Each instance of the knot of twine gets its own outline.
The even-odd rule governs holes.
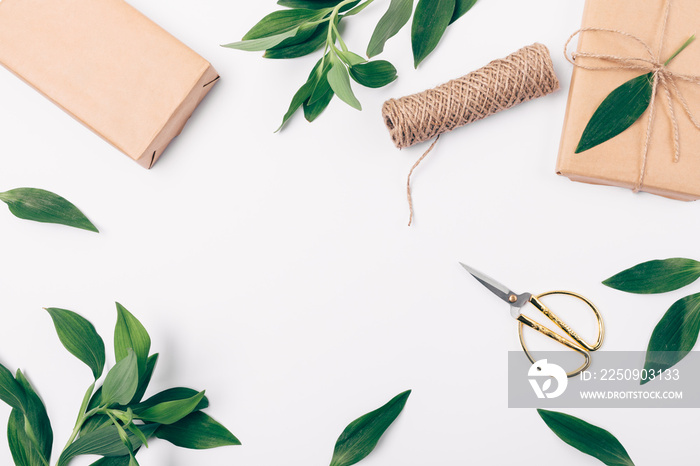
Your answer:
[[[670,61],[688,45],[690,40],[677,52],[663,63],[660,56],[664,44],[671,4],[671,0],[666,0],[662,26],[660,33],[658,52],[654,53],[651,46],[637,36],[623,31],[603,28],[584,28],[580,29],[570,36],[564,48],[566,59],[574,66],[582,69],[594,71],[617,70],[638,70],[652,74],[652,89],[646,135],[642,151],[641,160],[640,176],[632,191],[639,192],[643,185],[645,176],[649,150],[649,146],[653,130],[656,106],[655,102],[660,86],[664,91],[666,97],[669,113],[669,119],[673,129],[674,159],[676,163],[680,160],[680,134],[673,102],[673,95],[679,101],[689,119],[696,128],[700,130],[700,124],[694,115],[683,94],[679,89],[676,81],[682,81],[696,84],[700,84],[700,76],[677,73],[667,68]],[[573,52],[569,54],[569,46],[573,39],[584,32],[600,32],[614,34],[632,39],[642,45],[649,57],[629,57],[583,52]],[[578,58],[598,59],[614,64],[610,66],[589,66],[577,62]]]
[[[382,111],[384,121],[397,148],[402,149],[437,137],[430,147],[413,166],[407,178],[407,196],[410,212],[409,227],[413,219],[413,208],[410,182],[413,172],[435,146],[440,135],[532,99],[546,95],[558,89],[559,85],[548,49],[543,44],[534,44],[523,48],[503,59],[493,61],[483,68],[430,90],[385,102]]]

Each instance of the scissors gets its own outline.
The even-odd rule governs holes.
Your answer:
[[[571,372],[567,373],[567,377],[573,377],[584,371],[590,366],[591,360],[590,352],[598,350],[602,345],[604,334],[604,324],[598,309],[586,298],[576,293],[565,291],[553,291],[540,294],[535,296],[530,293],[517,294],[497,281],[462,263],[460,264],[478,281],[497,296],[510,305],[511,311],[511,316],[519,322],[519,334],[520,342],[529,360],[534,364],[535,360],[530,353],[526,345],[523,334],[523,324],[569,348],[583,355],[585,360],[582,366]],[[542,303],[541,298],[551,295],[562,295],[572,297],[584,302],[593,312],[596,318],[598,326],[598,337],[595,344],[591,345],[585,341],[565,323],[554,314],[547,306]],[[520,312],[527,303],[531,304],[572,338],[572,340],[565,338]]]

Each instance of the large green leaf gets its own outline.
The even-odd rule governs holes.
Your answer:
[[[45,466],[45,463],[42,461],[38,452],[27,435],[24,428],[24,415],[19,409],[12,409],[8,422],[7,437],[8,435],[8,444],[15,466]]]
[[[132,406],[132,409],[137,416],[144,411],[162,403],[181,400],[185,400],[196,396],[199,392],[193,389],[181,387],[176,387],[165,390],[153,396],[142,402]],[[209,399],[205,396],[204,395],[194,409],[198,410],[206,409],[209,405]]]
[[[150,336],[139,320],[134,317],[131,313],[120,304],[116,303],[118,317],[116,322],[114,338],[115,357],[117,362],[126,357],[129,349],[133,350],[137,359],[139,378],[143,375],[146,369],[146,364],[149,354],[151,343]]]
[[[574,153],[580,153],[590,149],[618,135],[630,127],[642,116],[649,106],[653,89],[653,73],[649,73],[633,79],[623,84],[610,93],[598,108],[588,123]]]
[[[435,48],[444,34],[446,29],[449,25],[455,11],[456,4],[456,0],[419,0],[414,16],[412,26],[412,44],[414,59],[414,66],[417,67]]]
[[[475,4],[477,0],[456,0],[455,8],[450,23],[451,24],[458,20],[462,16],[470,10]]]
[[[154,422],[165,425],[173,424],[193,412],[200,403],[204,397],[205,392],[203,391],[189,398],[163,402],[148,408],[142,411],[138,414],[139,418],[147,422]]]
[[[658,323],[653,332],[648,346],[644,369],[647,369],[647,373],[651,371],[663,371],[673,366],[685,357],[693,348],[697,341],[700,330],[700,292],[683,298],[674,303]],[[652,377],[641,380],[641,384],[651,381]]]
[[[609,466],[634,466],[633,462],[620,442],[611,434],[607,431],[584,421],[573,416],[562,413],[538,409],[538,413],[550,429],[563,441],[582,452],[592,456]]]
[[[350,466],[360,461],[371,453],[384,433],[402,411],[411,392],[410,390],[398,395],[383,406],[357,419],[348,425],[337,440],[334,451],[331,466]]]
[[[97,455],[109,457],[121,457],[129,454],[129,451],[120,438],[117,427],[113,425],[108,425],[80,437],[64,451],[58,461],[57,466],[65,466],[75,457],[81,455]],[[146,438],[150,438],[158,427],[158,424],[147,424],[138,427]],[[131,432],[126,432],[134,450],[140,447],[142,444],[141,440]]]
[[[46,190],[31,188],[18,188],[0,194],[0,199],[7,204],[11,212],[19,218],[45,223],[60,224],[95,232],[99,231],[82,212],[74,205],[62,197]]]
[[[392,0],[388,9],[378,23],[369,42],[366,55],[370,58],[380,54],[383,50],[386,42],[403,28],[410,18],[413,11],[413,0]]]
[[[311,9],[293,9],[291,10],[284,10],[276,11],[266,16],[249,31],[243,36],[242,41],[246,41],[274,36],[298,29],[299,27],[308,22],[321,18],[326,13]]]
[[[89,367],[92,371],[95,381],[102,375],[105,362],[105,346],[103,340],[96,331],[92,323],[76,313],[68,310],[53,308],[45,309],[50,315],[54,323],[56,331],[61,342],[66,349]]]
[[[397,79],[397,72],[394,66],[387,61],[380,60],[355,65],[350,68],[350,75],[355,81],[364,86],[371,88],[380,88],[389,84]]]
[[[19,369],[16,374],[16,380],[24,390],[27,402],[27,408],[24,413],[23,418],[24,423],[23,428],[25,433],[35,448],[35,452],[48,463],[50,460],[53,441],[53,433],[50,421],[44,404],[30,383]]]
[[[231,445],[240,445],[240,442],[229,430],[206,414],[200,411],[195,411],[174,424],[161,426],[155,433],[156,437],[167,441],[179,447],[191,449],[207,449]]]
[[[159,354],[157,353],[148,357],[146,364],[146,368],[143,375],[140,378],[139,382],[139,386],[137,390],[129,404],[137,403],[141,401],[149,385],[155,368],[158,360]]]
[[[14,409],[24,410],[26,403],[26,397],[22,387],[9,370],[0,364],[0,399]]]
[[[328,83],[338,97],[352,107],[358,110],[362,109],[361,105],[355,96],[351,88],[349,76],[347,68],[342,63],[336,62],[333,65],[327,75]]]
[[[126,357],[117,362],[113,368],[108,372],[102,387],[102,403],[108,405],[118,404],[125,405],[130,402],[137,390],[139,380],[137,362],[135,354],[130,348]]]
[[[295,36],[285,40],[273,47],[266,50],[264,57],[271,59],[288,59],[301,57],[312,53],[320,48],[326,42],[328,30],[328,22],[313,27],[310,31],[312,33],[303,32],[303,36],[301,30]],[[301,36],[304,40],[299,40]]]
[[[274,47],[295,36],[299,28],[295,29],[271,36],[261,38],[235,42],[222,45],[222,47],[230,48],[245,51],[262,51]]]
[[[131,458],[128,454],[127,456],[111,457],[104,457],[94,462],[89,466],[129,466]]]
[[[640,294],[648,294],[663,293],[676,290],[688,285],[700,278],[700,262],[691,259],[677,258],[662,260],[656,260],[643,263],[619,273],[603,282],[606,286],[626,292]]]

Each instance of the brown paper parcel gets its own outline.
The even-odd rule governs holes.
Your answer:
[[[623,70],[594,71],[574,68],[556,172],[574,181],[617,186],[632,189],[637,187],[642,169],[642,160],[649,119],[649,110],[633,125],[619,136],[580,154],[574,153],[586,125],[597,108],[607,95],[623,83],[644,73],[639,71]],[[659,86],[655,102],[655,111],[644,178],[640,190],[670,198],[689,201],[700,198],[700,132],[689,119],[675,97],[673,102],[680,134],[680,159],[675,163],[674,134],[666,92]],[[666,2],[659,0],[586,0],[582,28],[604,28],[622,31],[635,35],[651,46],[653,52],[658,54]],[[693,34],[700,29],[700,0],[671,0],[669,17],[660,56],[663,62]],[[583,32],[579,37],[578,52],[649,58],[642,44],[616,34],[596,32]],[[700,42],[695,42],[676,57],[669,67],[674,72],[700,76]],[[696,114],[700,113],[700,86],[678,80],[677,84],[689,106]],[[580,63],[590,66],[611,66],[610,62],[585,57]]]
[[[0,0],[0,63],[43,94],[107,141],[146,168],[152,167],[170,141],[177,136],[196,107],[213,86],[218,75],[208,62],[122,0]]]

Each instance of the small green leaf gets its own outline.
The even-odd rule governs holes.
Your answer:
[[[350,68],[350,75],[355,81],[364,86],[371,88],[380,88],[389,84],[397,79],[397,72],[394,66],[389,62],[382,60],[355,65]]]
[[[686,286],[700,278],[700,262],[694,260],[681,258],[673,258],[664,260],[656,260],[643,263],[619,273],[603,282],[607,286],[622,291],[639,294],[652,294],[670,292]]]
[[[297,42],[300,33],[293,37],[286,40],[271,48],[267,49],[263,57],[271,59],[288,59],[302,57],[314,52],[324,45],[327,39],[328,27],[328,22],[315,26],[311,33],[304,41]]]
[[[120,457],[129,455],[129,451],[120,438],[118,430],[115,425],[108,425],[80,437],[64,451],[59,459],[57,466],[65,466],[75,457],[81,455],[98,455],[108,457]],[[148,424],[137,427],[142,431],[146,438],[150,438],[158,427],[158,424]],[[129,432],[127,435],[134,450],[141,446],[141,441],[134,434]]]
[[[475,4],[477,0],[456,0],[456,3],[453,15],[450,24],[454,23],[456,21],[471,9]]]
[[[126,357],[117,362],[113,368],[108,372],[102,387],[102,403],[110,406],[114,404],[126,405],[133,397],[138,387],[139,380],[136,355],[130,348]]]
[[[336,442],[331,466],[350,466],[362,460],[371,453],[384,433],[402,411],[411,392],[410,390],[398,395],[383,406],[357,419],[348,425]]]
[[[262,51],[276,46],[288,39],[295,36],[297,33],[298,29],[294,29],[279,34],[263,38],[246,40],[222,45],[222,47],[235,49],[245,51]]]
[[[177,387],[175,388],[167,389],[151,397],[145,401],[137,404],[132,407],[135,414],[138,415],[144,411],[162,403],[181,400],[185,400],[197,396],[199,392],[189,388]],[[206,408],[210,405],[207,397],[203,397],[197,405],[196,404],[195,410],[201,410]]]
[[[385,44],[389,39],[397,34],[406,24],[410,18],[413,11],[413,0],[391,0],[389,7],[378,23],[373,33],[367,49],[367,56],[371,58],[383,52]]]
[[[634,466],[633,462],[620,442],[609,432],[575,417],[562,413],[538,409],[538,413],[547,425],[561,440],[582,452],[592,456],[609,466]]]
[[[129,349],[133,350],[137,359],[139,379],[144,374],[151,344],[150,336],[140,321],[133,316],[129,311],[120,304],[116,303],[118,318],[115,326],[114,341],[115,357],[118,362],[126,357]]]
[[[179,447],[191,449],[208,449],[231,445],[240,445],[240,442],[229,430],[206,414],[200,411],[195,411],[179,421],[170,425],[164,425],[158,428],[155,433],[156,437],[167,441]]]
[[[673,366],[685,357],[693,348],[697,341],[700,330],[700,292],[683,298],[675,302],[658,323],[653,332],[648,346],[644,369],[647,369],[647,373],[651,371],[663,371]],[[641,380],[642,385],[654,379],[649,378]]]
[[[414,66],[417,68],[420,63],[433,51],[441,39],[453,16],[456,5],[456,0],[419,0],[414,16],[412,26],[412,43],[414,59]]]
[[[39,456],[42,464],[44,459],[47,465],[50,460],[53,441],[53,433],[49,418],[44,404],[30,383],[19,369],[16,374],[16,380],[21,386],[25,393],[27,404],[27,408],[23,414],[24,431],[32,445],[34,446],[34,450],[30,456]]]
[[[8,205],[9,209],[16,217],[39,222],[65,225],[94,232],[99,231],[82,212],[74,205],[62,197],[46,190],[31,188],[18,188],[0,194],[0,199]]]
[[[296,30],[305,23],[319,19],[324,16],[326,12],[309,9],[294,9],[290,10],[284,10],[276,11],[266,16],[249,31],[243,36],[242,41],[247,41],[275,36],[292,31]]]
[[[11,407],[18,410],[23,411],[27,403],[25,394],[22,387],[9,370],[0,364],[0,399]]]
[[[304,103],[304,114],[307,121],[312,122],[326,109],[335,94],[329,87],[326,93],[325,93],[311,104],[311,100]]]
[[[577,154],[586,151],[615,137],[630,127],[642,116],[649,106],[651,100],[653,88],[653,73],[649,73],[633,79],[623,84],[610,93],[598,108],[586,126],[580,141],[575,151]]]
[[[280,131],[282,128],[291,117],[303,104],[311,95],[316,85],[318,78],[318,71],[324,59],[323,58],[318,60],[318,61],[312,70],[306,82],[297,92],[294,96],[287,112],[284,116],[282,123],[276,132]],[[327,53],[324,60],[329,61],[329,56]]]
[[[339,51],[338,54],[341,59],[349,66],[353,66],[367,62],[367,60],[360,56],[352,52],[346,51]]]
[[[194,411],[197,406],[204,397],[205,392],[203,391],[190,398],[178,400],[163,402],[147,409],[138,414],[139,418],[147,422],[154,422],[165,425],[172,424],[178,421]]]
[[[352,107],[358,110],[362,109],[361,105],[355,96],[350,85],[350,81],[348,71],[344,65],[336,62],[329,71],[327,77],[330,86],[338,97]]]
[[[105,362],[105,346],[103,340],[96,331],[92,323],[76,313],[68,310],[53,308],[45,309],[50,315],[54,323],[59,338],[64,347],[72,354],[87,365],[92,371],[95,381],[102,375]]]
[[[144,374],[140,377],[139,386],[136,393],[132,399],[129,404],[139,403],[143,397],[150,383],[152,376],[154,370],[158,360],[159,354],[156,353],[148,358]]]

